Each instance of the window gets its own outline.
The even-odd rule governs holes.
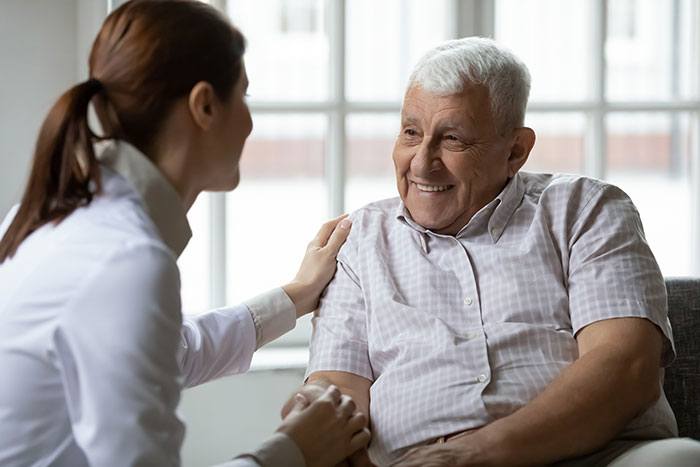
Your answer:
[[[390,156],[395,134],[398,130],[398,114],[404,85],[413,63],[427,49],[452,36],[449,17],[451,2],[399,1],[273,0],[265,2],[229,0],[225,8],[233,22],[245,33],[249,44],[246,65],[250,80],[249,95],[255,126],[243,156],[241,187],[225,197],[226,233],[226,301],[234,303],[290,280],[296,271],[308,242],[325,219],[383,197],[394,196],[393,168]],[[310,331],[307,317],[294,331],[273,345],[305,344]],[[423,28],[424,20],[437,27]]]
[[[495,38],[513,49],[530,67],[533,83],[526,124],[538,132],[538,141],[524,170],[580,173],[610,181],[625,190],[639,209],[649,243],[665,275],[691,275],[700,273],[700,258],[691,256],[698,246],[697,226],[700,215],[694,202],[700,195],[700,178],[695,173],[700,159],[698,138],[700,130],[698,70],[700,65],[698,22],[700,18],[700,4],[690,0],[568,0],[495,0]]]
[[[539,138],[525,170],[578,173],[609,180],[626,190],[639,208],[648,238],[665,275],[686,275],[700,272],[700,112],[700,41],[696,25],[700,23],[700,4],[691,0],[447,0],[427,2],[419,0],[220,0],[211,3],[221,6],[248,38],[246,64],[251,83],[249,91],[255,127],[242,157],[242,184],[234,193],[202,196],[190,213],[195,237],[180,261],[183,272],[183,297],[186,313],[239,301],[292,279],[307,244],[323,220],[375,200],[396,195],[391,151],[398,128],[401,99],[408,74],[419,57],[428,49],[449,38],[478,34],[492,36],[514,50],[527,64],[534,80],[526,123],[535,129]],[[300,345],[308,342],[309,324],[303,324],[275,345]]]

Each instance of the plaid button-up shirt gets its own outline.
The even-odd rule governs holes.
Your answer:
[[[579,356],[575,334],[587,325],[600,320],[622,317],[644,317],[658,326],[665,336],[662,366],[669,364],[674,354],[663,277],[646,242],[638,212],[629,198],[619,188],[585,177],[521,173],[515,176],[495,199],[480,210],[455,236],[436,234],[414,223],[398,198],[373,203],[354,213],[351,236],[340,252],[338,272],[328,288],[315,318],[308,374],[318,371],[346,371],[372,380],[370,409],[373,437],[369,452],[376,463],[386,465],[410,447],[454,432],[483,426],[526,405]],[[664,437],[676,434],[675,419],[663,394],[656,404],[625,427],[623,437]]]

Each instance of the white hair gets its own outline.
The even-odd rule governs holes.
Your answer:
[[[467,84],[478,84],[487,86],[492,116],[497,129],[502,135],[515,128],[523,126],[530,88],[530,74],[525,64],[511,52],[491,39],[479,37],[468,37],[448,41],[427,52],[418,62],[409,79],[408,88],[418,85],[426,91],[440,95],[449,95],[461,93]]]

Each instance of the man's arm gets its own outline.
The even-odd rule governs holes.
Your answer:
[[[350,397],[354,402],[358,411],[366,416],[369,424],[369,400],[370,402],[369,390],[372,382],[365,378],[351,373],[339,371],[323,371],[312,373],[309,377],[306,384],[295,393],[300,393],[305,396],[308,400],[313,401],[322,394],[325,389],[331,385],[335,385],[343,394]],[[282,418],[286,417],[293,404],[293,396],[287,402],[282,409]]]
[[[398,465],[413,466],[424,465],[427,460],[445,459],[445,465],[528,465],[548,463],[591,452],[601,447],[614,437],[626,424],[656,401],[660,393],[659,376],[662,347],[662,335],[659,329],[648,320],[640,318],[619,318],[595,322],[582,329],[577,336],[580,357],[531,402],[511,415],[496,421],[470,435],[459,438],[445,444],[415,449]]]
[[[326,387],[332,384],[338,387],[342,393],[350,397],[355,403],[358,411],[366,415],[369,424],[369,417],[370,389],[372,382],[366,378],[350,373],[338,371],[329,371],[325,372],[317,372],[310,375],[306,384],[314,384]]]

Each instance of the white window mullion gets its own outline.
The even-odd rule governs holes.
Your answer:
[[[591,83],[593,87],[594,108],[588,115],[589,122],[587,132],[587,141],[585,155],[585,173],[590,176],[603,179],[605,173],[606,141],[605,118],[605,98],[606,76],[605,46],[607,23],[607,0],[596,0],[592,3],[593,13],[592,17],[593,21],[593,78]]]
[[[700,113],[696,112],[691,115],[692,127],[692,135],[693,147],[691,148],[690,177],[690,194],[691,198],[690,203],[691,211],[690,215],[691,225],[691,274],[694,276],[700,276]]]
[[[330,12],[331,72],[333,104],[329,121],[329,136],[326,151],[326,177],[328,189],[329,208],[331,216],[336,216],[344,212],[346,140],[346,116],[347,112],[345,86],[346,49],[345,42],[345,31],[346,11],[345,0],[328,1]]]
[[[455,28],[455,36],[459,38],[471,36],[494,37],[495,33],[495,0],[454,0],[454,13],[455,23],[453,27]]]
[[[214,192],[208,194],[210,198],[209,215],[210,235],[208,263],[209,261],[210,278],[209,301],[208,308],[217,308],[227,305],[227,220],[226,193],[222,192]],[[226,13],[226,0],[210,0],[209,3],[220,11]]]
[[[209,193],[210,199],[210,233],[209,256],[210,277],[209,308],[215,308],[224,306],[227,302],[226,292],[227,278],[227,267],[226,234],[227,224],[226,217],[227,213],[226,204],[226,193],[221,192]]]
[[[690,215],[691,223],[691,274],[694,276],[700,276],[700,112],[696,111],[691,114],[693,138],[692,137],[693,145],[690,156],[691,158],[690,201],[691,211]],[[693,32],[692,44],[691,48],[695,57],[700,56],[700,33],[696,28]],[[697,60],[695,64],[694,89],[696,97],[700,97],[700,60]],[[700,24],[700,5],[696,2],[691,4],[689,13],[695,19],[692,24]]]

